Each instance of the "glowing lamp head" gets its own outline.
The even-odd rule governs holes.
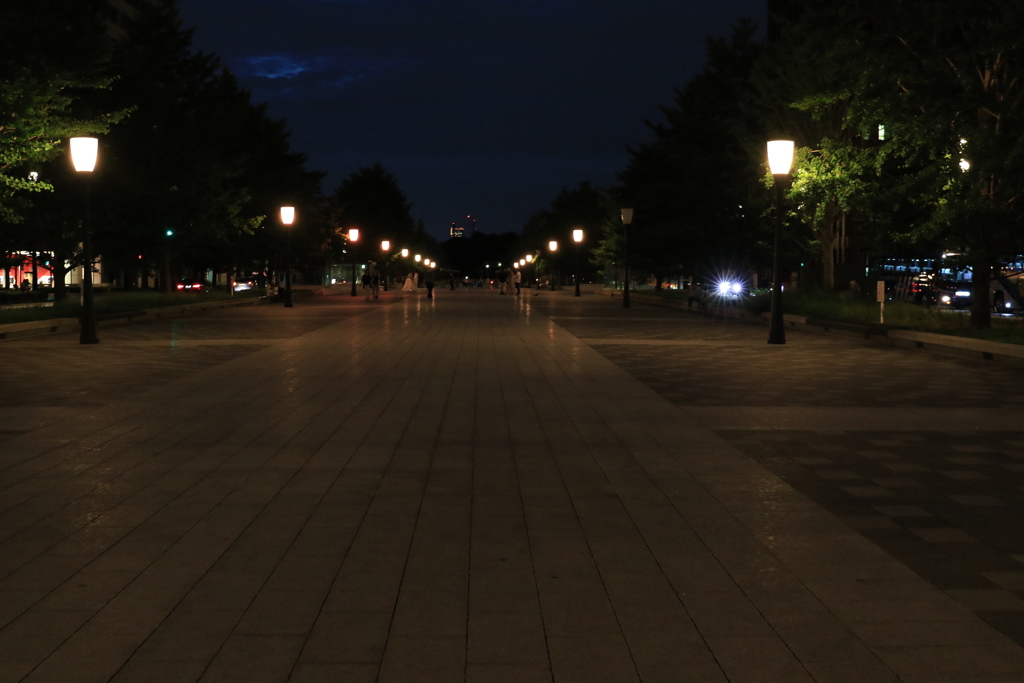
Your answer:
[[[409,256],[409,249],[405,248],[404,247],[401,251],[401,256],[404,258]]]
[[[525,261],[528,263],[532,263],[533,257],[533,255],[532,254],[528,254],[527,256],[526,254]]]
[[[91,172],[94,170],[98,154],[98,139],[91,137],[76,137],[70,139],[70,151],[74,168],[78,172]]]
[[[574,229],[572,235],[573,233],[573,238],[574,242],[579,243],[583,241],[583,229]]]
[[[384,252],[389,250],[391,245],[389,240],[382,240],[381,244],[381,248]]]
[[[770,170],[773,175],[786,175],[790,173],[794,153],[795,143],[790,140],[774,140],[767,143],[768,158]]]
[[[415,254],[414,257],[414,261],[418,263],[421,262],[422,258],[423,257],[419,254]]]
[[[633,216],[633,208],[622,208],[620,213],[622,222],[625,226],[631,224]]]
[[[518,262],[520,266],[524,266],[526,263],[526,262],[525,258],[521,259]]]
[[[433,269],[437,267],[437,263],[432,261],[431,260],[430,267]]]
[[[549,251],[553,252],[557,251],[558,247],[558,242],[553,240],[549,241],[548,245]]]
[[[357,242],[359,239],[359,228],[350,228],[348,232],[348,237],[350,242]]]
[[[280,208],[280,217],[282,224],[287,225],[293,224],[295,217],[295,208],[290,206],[284,206]]]

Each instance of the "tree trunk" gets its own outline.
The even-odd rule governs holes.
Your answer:
[[[839,233],[839,228],[843,213],[841,207],[835,201],[830,201],[826,209],[824,220],[819,227],[818,234],[822,257],[822,282],[824,289],[835,290],[835,248]]]
[[[67,276],[66,259],[66,255],[62,252],[58,251],[54,251],[52,255],[51,266],[52,282],[54,298],[54,302],[61,302],[67,300],[66,274]]]
[[[987,261],[979,259],[972,264],[971,315],[971,326],[975,329],[991,329],[990,295],[991,266]]]

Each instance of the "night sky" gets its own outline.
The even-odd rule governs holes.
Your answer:
[[[561,188],[589,180],[600,186],[611,184],[627,162],[626,147],[650,139],[643,120],[659,118],[658,105],[672,102],[673,88],[682,86],[703,65],[705,36],[726,35],[736,18],[747,17],[764,27],[767,0],[178,0],[185,26],[195,28],[195,48],[218,53],[253,94],[254,102],[268,102],[271,117],[288,119],[294,149],[309,156],[309,168],[329,173],[323,189],[329,194],[351,172],[379,161],[392,172],[430,233],[443,240],[452,221],[467,225],[466,214],[472,214],[483,232],[520,231],[530,214],[547,206]]]

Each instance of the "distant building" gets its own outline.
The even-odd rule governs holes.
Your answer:
[[[460,226],[453,222],[450,228],[450,237],[464,237],[464,228]]]

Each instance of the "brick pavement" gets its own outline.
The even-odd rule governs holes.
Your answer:
[[[763,330],[640,306],[624,312],[614,300],[527,291],[521,299],[471,291],[366,303],[332,296],[290,309],[260,306],[102,331],[98,347],[79,347],[71,335],[0,344],[17,389],[0,397],[0,681],[1004,681],[1024,679],[1024,656],[1014,623],[1022,550],[1014,545],[1024,435],[1011,419],[1020,414],[1020,379],[983,365],[795,333],[783,350],[763,344]],[[964,411],[977,431],[948,416]]]

